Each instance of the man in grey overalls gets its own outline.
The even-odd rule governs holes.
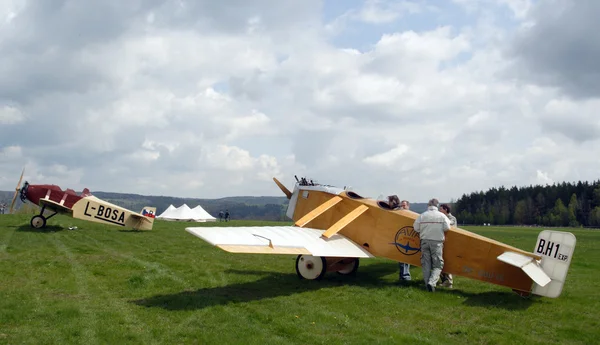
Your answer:
[[[450,222],[447,216],[442,213],[438,210],[439,201],[435,198],[428,201],[428,210],[421,214],[415,221],[413,226],[415,231],[420,234],[421,246],[421,261],[424,281],[428,291],[433,292],[439,279],[444,264],[443,257],[443,245],[445,238],[445,232],[450,229]]]

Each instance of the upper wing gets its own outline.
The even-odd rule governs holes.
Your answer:
[[[57,212],[64,213],[72,213],[72,209],[69,208],[61,204],[56,202],[49,199],[45,199],[41,198],[39,200],[39,206],[46,207],[51,209]]]
[[[352,257],[369,258],[374,256],[357,244],[343,235],[337,234],[328,239],[320,237],[326,230],[288,226],[260,227],[187,227],[186,231],[226,251],[238,253],[305,254],[326,257]]]

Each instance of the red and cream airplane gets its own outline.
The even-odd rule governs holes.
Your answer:
[[[286,215],[295,222],[293,226],[251,227],[187,227],[186,231],[223,250],[234,253],[283,254],[297,255],[296,270],[299,277],[306,279],[320,279],[329,271],[345,274],[353,274],[357,270],[360,258],[382,257],[420,267],[420,235],[412,228],[418,213],[400,209],[386,201],[366,198],[352,191],[327,185],[316,184],[303,178],[297,181],[292,193],[274,177],[275,182],[290,201]],[[558,297],[561,293],[576,243],[575,235],[567,232],[542,230],[532,253],[471,232],[454,226],[446,234],[444,249],[444,272],[506,287],[521,295],[534,294],[549,297]],[[398,200],[395,196],[388,200]]]
[[[102,200],[92,195],[86,187],[79,195],[72,189],[62,190],[59,186],[50,184],[29,184],[26,180],[20,189],[19,187],[23,179],[24,169],[23,170],[12,200],[9,213],[12,213],[17,196],[19,196],[22,202],[30,202],[41,207],[40,213],[32,217],[30,223],[31,227],[38,229],[46,226],[47,220],[59,213],[66,214],[78,219],[140,230],[152,230],[156,208],[152,207],[144,207],[141,213],[137,213],[124,208]],[[50,214],[45,214],[45,211],[50,211]]]

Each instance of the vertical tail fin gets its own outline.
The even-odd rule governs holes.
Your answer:
[[[145,205],[140,213],[145,217],[144,220],[139,228],[141,230],[151,230],[153,226],[153,223],[155,219],[155,215],[156,209],[155,207],[146,206]]]
[[[567,274],[575,247],[576,243],[576,238],[571,232],[566,232],[547,230],[543,230],[539,235],[533,252],[542,257],[540,265],[544,272],[550,277],[551,281],[543,287],[535,283],[532,290],[533,294],[554,298],[558,297],[561,293]]]

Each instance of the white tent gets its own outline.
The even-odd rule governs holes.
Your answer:
[[[216,218],[207,213],[200,205],[191,210],[187,204],[183,204],[182,206],[176,208],[171,205],[162,213],[156,218],[171,221],[192,221],[199,222],[216,221]]]
[[[171,212],[176,209],[172,204],[164,211],[164,212],[157,216],[157,218],[161,218],[166,215],[167,215]]]
[[[192,211],[196,214],[196,218],[195,218],[197,222],[212,222],[216,221],[216,218],[211,215],[206,211],[199,205],[192,209]]]

